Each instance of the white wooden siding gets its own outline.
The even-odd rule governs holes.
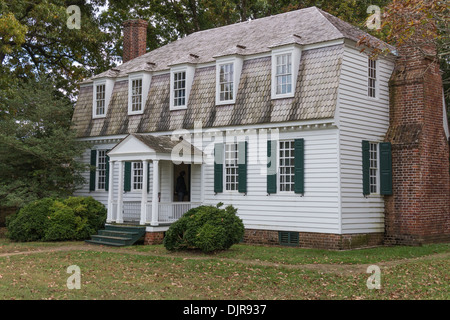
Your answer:
[[[363,197],[362,182],[362,152],[361,145],[363,139],[374,142],[382,142],[388,129],[389,123],[389,93],[388,82],[393,69],[393,62],[383,58],[378,58],[377,69],[377,98],[368,98],[368,56],[357,49],[347,45],[345,49],[340,83],[337,114],[339,129],[341,184],[341,206],[342,234],[374,232],[384,232],[384,201],[383,196],[373,194],[367,197]]]
[[[305,138],[305,192],[304,197],[293,192],[279,192],[275,194],[267,195],[266,164],[262,163],[257,154],[258,144],[248,143],[247,190],[247,194],[223,190],[223,193],[214,194],[214,172],[212,164],[207,164],[205,170],[205,186],[204,203],[214,205],[222,201],[225,206],[231,204],[237,208],[246,228],[257,229],[309,232],[339,233],[339,219],[338,174],[337,129],[318,129],[314,130],[280,132],[280,140]],[[261,144],[261,151],[264,157],[267,153],[266,144]]]
[[[294,193],[280,192],[276,194],[267,195],[266,174],[266,164],[261,162],[261,157],[256,153],[260,144],[248,143],[248,167],[247,194],[225,191],[219,194],[214,195],[214,175],[213,164],[204,164],[204,192],[202,196],[202,174],[200,165],[191,165],[191,201],[198,202],[203,198],[205,204],[215,205],[222,201],[225,206],[231,204],[237,208],[239,216],[243,219],[246,228],[291,231],[338,233],[340,229],[339,210],[339,203],[338,154],[337,150],[338,130],[334,128],[329,129],[308,129],[301,131],[280,131],[280,139],[294,139],[301,138],[305,139],[305,192],[304,197]],[[160,162],[161,201],[171,201],[173,185],[173,165],[165,160]],[[80,196],[92,196],[107,206],[108,195],[107,191],[89,191],[89,183],[75,193]],[[124,192],[124,201],[141,201],[141,190]],[[114,194],[116,198],[118,184],[118,163],[114,169]],[[267,154],[266,143],[262,143],[260,152],[265,160]],[[88,149],[83,156],[83,161],[89,164],[90,152]],[[206,140],[202,143],[205,149],[211,142]],[[97,145],[96,148],[102,149],[110,146]],[[152,164],[148,173],[152,174]],[[89,182],[89,172],[85,176]]]

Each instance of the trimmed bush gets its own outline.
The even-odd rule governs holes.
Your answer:
[[[91,235],[96,233],[98,229],[102,228],[106,220],[106,209],[103,204],[90,197],[70,197],[64,200],[48,198],[36,201],[24,207],[17,213],[9,217],[7,224],[8,231],[7,234],[8,238],[15,241],[52,241],[81,240],[88,239]]]
[[[62,202],[57,200],[53,204],[49,209],[50,209],[47,225],[44,236],[42,239],[44,241],[55,241],[74,240],[77,236],[77,226],[76,217],[74,213],[74,210]]]
[[[54,204],[54,199],[50,198],[45,198],[33,202],[24,207],[16,213],[7,217],[6,222],[7,232],[6,236],[11,240],[23,242],[32,241],[40,241],[44,236],[48,220],[50,208]]]
[[[171,225],[164,238],[164,245],[169,251],[192,249],[199,249],[204,252],[210,252],[218,250],[225,250],[231,247],[232,245],[240,242],[244,234],[244,226],[241,219],[236,215],[237,211],[233,206],[227,206],[224,210],[219,207],[223,204],[218,204],[218,206],[201,206],[188,211],[177,221]]]

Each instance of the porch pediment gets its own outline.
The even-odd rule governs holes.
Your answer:
[[[112,149],[107,153],[111,161],[121,161],[156,160],[171,160],[175,162],[181,162],[190,163],[192,162],[201,163],[203,154],[200,150],[196,148],[188,142],[176,140],[174,141],[168,136],[158,136],[139,134],[129,134]]]

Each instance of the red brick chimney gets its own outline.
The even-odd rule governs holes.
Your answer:
[[[124,34],[123,45],[123,63],[124,63],[146,53],[147,30],[148,22],[144,20],[139,19],[135,20],[128,20],[123,23],[123,30]]]
[[[444,131],[443,122],[443,84],[435,49],[428,45],[421,48],[404,46],[398,49],[399,57],[393,74],[390,81],[390,126],[386,140],[392,144],[393,178],[393,196],[385,196],[385,244],[418,245],[424,243],[450,241],[450,188],[449,165],[449,145]]]

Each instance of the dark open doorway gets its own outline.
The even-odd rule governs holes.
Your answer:
[[[173,183],[174,187],[173,200],[174,202],[185,201],[190,201],[191,173],[191,165],[182,163],[183,164],[175,165],[173,167],[174,173],[173,175],[174,179]],[[183,179],[186,188],[181,187]],[[180,178],[180,173],[184,172],[183,178]]]

